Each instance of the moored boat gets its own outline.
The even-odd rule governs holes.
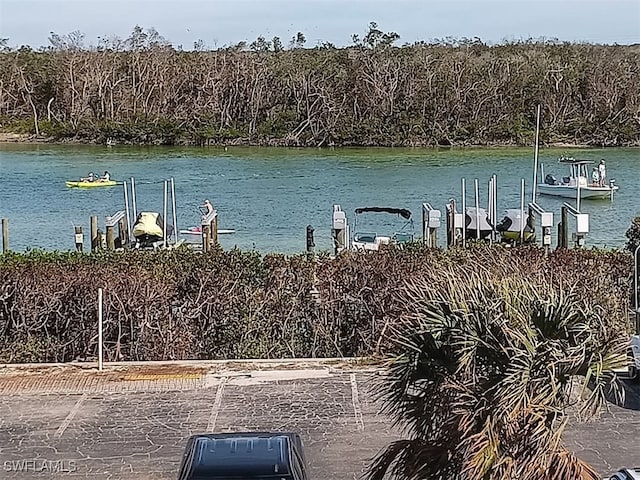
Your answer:
[[[200,226],[195,226],[187,229],[183,229],[179,231],[180,234],[187,235],[196,235],[200,236],[202,233],[202,227]],[[217,232],[219,234],[231,234],[236,233],[236,229],[218,229]]]
[[[611,180],[608,185],[601,186],[593,182],[589,182],[587,166],[595,163],[588,160],[579,160],[569,157],[561,157],[559,163],[569,166],[569,174],[558,180],[551,174],[547,174],[544,179],[543,183],[538,183],[537,187],[537,191],[541,194],[566,198],[577,198],[579,188],[581,199],[605,198],[610,198],[620,188],[615,184],[615,180]]]
[[[408,243],[414,241],[414,229],[411,210],[401,208],[374,207],[365,207],[355,209],[356,216],[354,229],[355,231],[351,245],[355,250],[366,251],[378,251],[383,245]],[[357,231],[358,216],[364,213],[372,213],[370,212],[396,214],[403,218],[407,221],[401,229],[390,236],[378,235],[377,232],[365,231]]]

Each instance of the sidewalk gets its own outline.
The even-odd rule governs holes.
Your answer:
[[[64,394],[118,392],[160,392],[194,390],[216,386],[223,378],[233,384],[248,384],[270,380],[301,378],[319,378],[336,373],[343,374],[355,371],[362,373],[382,371],[381,364],[358,358],[341,359],[259,360],[235,361],[178,361],[156,362],[117,362],[105,364],[100,372],[96,362],[59,364],[22,364],[0,365],[0,395],[25,394]]]

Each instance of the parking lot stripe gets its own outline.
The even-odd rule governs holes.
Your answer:
[[[214,404],[213,404],[209,420],[207,427],[207,432],[214,432],[220,407],[222,403],[223,395],[224,388],[227,382],[228,377],[224,376],[221,379],[217,389]]]
[[[362,411],[359,399],[358,387],[355,373],[351,373],[350,378],[352,394],[352,402],[353,406],[356,425],[359,431],[364,431],[364,424]]]
[[[77,413],[82,404],[87,398],[87,394],[85,393],[80,397],[65,419],[55,433],[53,438],[60,438],[73,419]]]

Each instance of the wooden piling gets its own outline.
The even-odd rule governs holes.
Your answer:
[[[8,225],[9,221],[7,218],[3,218],[1,222],[2,224],[2,252],[5,253],[9,252],[9,229]]]
[[[437,229],[435,228],[430,228],[429,237],[429,247],[434,248],[438,247],[437,246]]]
[[[115,227],[112,225],[107,225],[106,230],[106,235],[107,249],[112,251],[115,250]]]
[[[313,253],[315,249],[314,234],[314,230],[315,230],[312,225],[307,225],[306,230],[306,249],[307,253]]]
[[[202,230],[202,249],[204,253],[208,252],[210,251],[211,243],[211,228],[210,224],[203,223],[201,226]]]
[[[561,209],[561,221],[558,225],[558,248],[568,248],[568,212],[567,207],[563,206]]]
[[[218,220],[217,211],[216,214],[213,219],[212,222],[211,240],[216,247],[218,244]]]
[[[83,233],[82,226],[74,226],[75,232],[75,246],[77,251],[82,253],[83,251]]]
[[[98,235],[98,216],[90,216],[90,230],[91,248],[91,252],[95,252],[100,249],[100,245]]]

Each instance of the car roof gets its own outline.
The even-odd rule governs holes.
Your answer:
[[[297,433],[248,432],[244,433],[209,434],[195,435],[189,438],[183,458],[180,478],[190,479],[243,478],[247,477],[270,478],[283,478],[291,474],[289,450],[301,442]]]

